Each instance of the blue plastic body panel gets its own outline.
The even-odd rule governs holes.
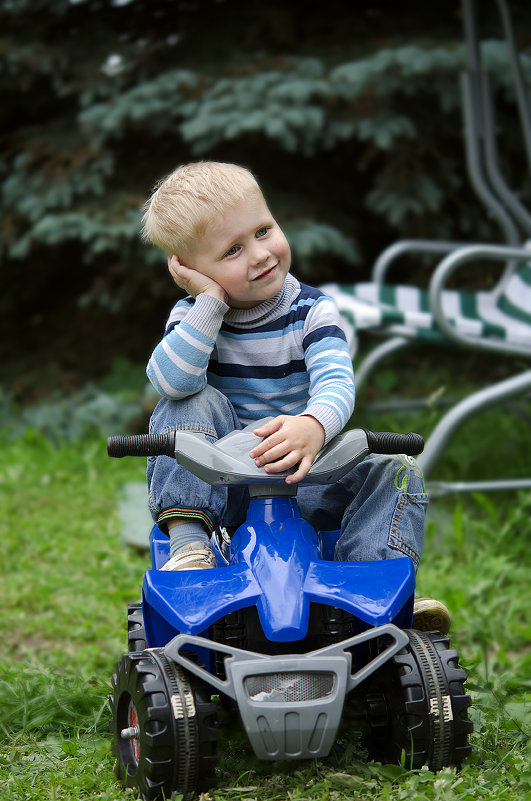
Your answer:
[[[295,498],[256,498],[251,500],[246,521],[235,533],[230,544],[228,559],[218,550],[218,568],[205,570],[167,572],[159,570],[169,554],[169,540],[155,525],[150,541],[154,569],[146,572],[144,582],[144,622],[149,647],[163,646],[178,633],[207,636],[212,623],[233,611],[256,605],[264,634],[269,640],[286,643],[303,639],[307,633],[310,603],[315,602],[340,608],[354,615],[365,628],[394,622],[401,627],[411,626],[415,580],[412,560],[406,557],[382,561],[360,562],[343,562],[331,561],[338,532],[327,532],[320,537],[301,516]]]
[[[166,562],[169,558],[170,552],[170,542],[169,537],[160,530],[157,525],[154,525],[150,534],[150,547],[151,561],[153,568],[159,570]]]

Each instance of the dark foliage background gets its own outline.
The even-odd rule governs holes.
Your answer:
[[[410,236],[493,241],[501,235],[471,191],[465,172],[458,75],[465,62],[459,0],[425,4],[414,0],[361,0],[355,3],[313,0],[4,0],[0,4],[0,81],[4,121],[0,142],[2,292],[0,296],[0,349],[4,389],[15,399],[33,402],[55,388],[67,391],[105,373],[117,355],[144,362],[160,332],[175,295],[162,255],[139,242],[140,208],[156,180],[182,162],[205,157],[247,164],[261,180],[270,204],[292,242],[295,274],[313,284],[332,279],[365,280],[379,251],[396,238]],[[500,148],[507,182],[530,200],[505,46],[494,0],[484,0],[480,14],[484,61],[494,80]],[[513,0],[511,7],[526,76],[531,79],[531,16],[526,1]]]

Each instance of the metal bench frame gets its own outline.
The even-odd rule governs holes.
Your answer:
[[[477,195],[501,230],[502,244],[448,242],[425,240],[404,240],[396,242],[381,253],[373,268],[372,283],[379,285],[385,284],[389,268],[403,254],[429,254],[443,257],[434,270],[429,283],[429,304],[432,318],[441,339],[451,346],[507,356],[531,358],[531,324],[529,344],[508,339],[465,335],[445,316],[442,300],[448,281],[458,270],[475,262],[495,262],[502,266],[502,275],[492,291],[493,300],[500,297],[522,262],[531,262],[531,215],[505,181],[500,171],[496,142],[494,111],[489,77],[483,69],[477,29],[475,0],[462,0],[467,66],[461,77],[466,162],[470,181]],[[428,439],[424,452],[419,459],[425,473],[429,477],[453,435],[469,418],[483,410],[531,392],[531,368],[511,377],[473,393],[445,413]],[[508,49],[527,161],[531,169],[531,109],[528,89],[524,82],[516,48],[509,9],[506,0],[496,0]],[[385,339],[365,359],[355,372],[358,392],[382,360],[420,338],[418,332],[409,325],[392,324],[366,327],[362,323],[361,328]],[[437,482],[429,485],[433,495],[459,491],[480,491],[531,488],[531,478],[482,482]],[[354,328],[357,322],[354,312]]]

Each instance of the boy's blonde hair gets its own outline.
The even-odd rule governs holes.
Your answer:
[[[146,204],[142,222],[142,237],[159,247],[169,256],[175,254],[181,258],[190,255],[197,239],[203,235],[208,224],[213,218],[224,213],[228,208],[254,194],[261,193],[258,183],[250,171],[236,164],[204,161],[182,165],[158,183]]]

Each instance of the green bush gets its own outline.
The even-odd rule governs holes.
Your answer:
[[[72,296],[115,312],[170,290],[161,257],[138,242],[139,210],[155,181],[181,162],[202,157],[247,163],[261,178],[274,210],[290,234],[296,271],[304,278],[316,282],[344,275],[345,265],[360,264],[356,275],[366,275],[370,264],[385,243],[397,237],[415,235],[461,239],[493,239],[500,234],[471,195],[464,172],[458,75],[465,62],[460,25],[453,17],[411,2],[378,16],[369,1],[358,4],[355,12],[338,2],[319,4],[273,2],[251,8],[242,0],[198,3],[134,0],[105,4],[60,1],[1,3],[0,74],[4,111],[12,125],[0,144],[2,196],[1,246],[9,280],[1,305],[10,314],[19,308],[21,296],[33,307],[54,282],[63,281],[80,264],[84,277],[71,282]],[[491,35],[500,29],[495,9],[483,10],[488,38],[483,43],[484,65],[492,74],[503,136],[499,139],[509,182],[521,183],[516,165],[522,150],[515,121],[506,45]],[[529,30],[529,20],[516,9],[519,34]],[[524,52],[521,65],[526,77],[531,78],[531,57]]]

